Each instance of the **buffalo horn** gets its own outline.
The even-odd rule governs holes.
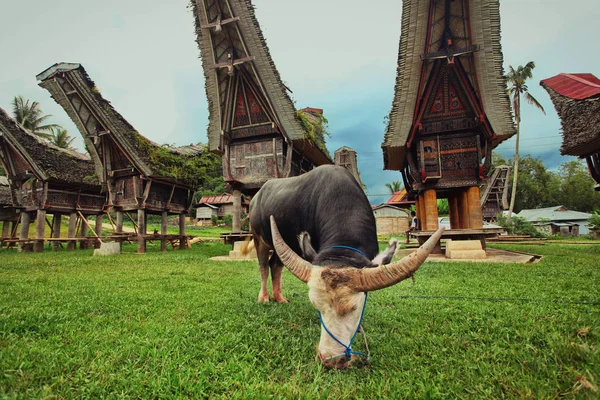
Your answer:
[[[440,227],[421,247],[411,254],[394,263],[386,265],[382,265],[376,268],[364,268],[356,271],[353,280],[353,287],[358,291],[371,291],[385,288],[393,285],[413,275],[420,266],[427,258],[439,240],[444,231],[444,227]]]
[[[306,283],[309,281],[311,274],[312,264],[298,256],[284,241],[277,227],[274,217],[271,214],[270,219],[272,238],[276,253],[282,262],[297,278]]]

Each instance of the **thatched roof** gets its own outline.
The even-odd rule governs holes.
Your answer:
[[[28,165],[20,167],[30,169],[39,180],[56,182],[78,186],[98,184],[98,179],[94,172],[94,166],[89,156],[78,152],[60,148],[26,130],[16,123],[4,110],[0,108],[0,145],[4,154],[10,154],[14,151]],[[6,168],[7,173],[11,173],[10,168]],[[10,153],[6,153],[10,148]]]
[[[81,64],[71,63],[59,63],[52,66],[37,76],[40,81],[40,86],[48,90],[57,103],[62,106],[78,128],[83,137],[86,146],[96,164],[98,176],[104,176],[102,163],[99,151],[96,146],[98,136],[104,134],[110,134],[111,139],[124,151],[142,174],[148,177],[174,181],[181,184],[188,184],[185,180],[171,173],[170,169],[179,169],[184,166],[187,157],[198,155],[202,150],[201,146],[196,145],[184,146],[180,148],[161,146],[143,136],[119,113],[112,106],[110,102],[103,97]]]
[[[0,176],[0,208],[5,207],[10,207],[12,206],[12,202],[11,193],[8,180],[6,176]]]
[[[566,74],[562,73],[554,77],[543,80],[539,83],[549,94],[561,121],[563,140],[560,154],[584,157],[600,151],[600,80],[591,74]]]
[[[259,94],[264,101],[269,118],[285,138],[294,143],[294,147],[318,165],[331,162],[330,157],[312,141],[307,139],[306,133],[298,119],[294,105],[274,63],[254,12],[254,7],[250,0],[217,0],[209,3],[199,0],[191,0],[195,21],[197,40],[200,51],[205,78],[205,86],[209,109],[209,123],[208,132],[209,150],[222,153],[224,150],[221,136],[224,128],[222,120],[225,114],[224,109],[232,101],[227,96],[230,79],[238,71],[243,71],[245,77],[254,87],[258,88]]]
[[[478,100],[496,137],[492,143],[495,146],[512,136],[515,132],[502,64],[503,60],[500,42],[500,17],[498,0],[451,1],[451,25],[454,47],[466,49],[465,54],[454,56],[465,70],[471,85],[479,92]],[[403,0],[403,8],[395,93],[382,146],[384,157],[384,168],[400,170],[404,168],[406,161],[407,142],[413,125],[413,116],[419,99],[425,89],[420,76],[427,77],[431,70],[432,61],[442,56],[431,52],[429,60],[423,52],[427,45],[435,49],[444,39],[443,23],[436,23],[431,29],[430,40],[427,44],[430,10],[434,19],[439,22],[440,18],[438,14],[443,13],[444,2],[432,2],[424,0]],[[433,3],[434,10],[429,9]]]

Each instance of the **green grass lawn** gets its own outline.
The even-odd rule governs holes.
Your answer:
[[[0,397],[11,398],[320,398],[549,398],[562,397],[598,398],[600,382],[600,246],[552,245],[517,248],[545,255],[537,264],[425,263],[416,275],[416,283],[408,282],[370,294],[364,324],[372,354],[372,364],[343,371],[325,371],[314,359],[320,332],[317,314],[308,299],[306,286],[285,271],[284,290],[290,304],[257,304],[259,277],[255,262],[234,263],[207,261],[210,256],[226,254],[231,247],[209,242],[185,251],[134,253],[135,246],[126,246],[127,254],[94,259],[91,250],[20,254],[0,249]],[[357,337],[355,350],[363,350],[362,338]]]

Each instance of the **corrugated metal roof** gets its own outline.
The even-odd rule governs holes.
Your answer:
[[[405,188],[400,191],[398,191],[393,194],[387,202],[387,204],[405,205],[409,204],[413,204],[416,202],[414,201],[408,200],[408,194]]]
[[[516,215],[531,222],[535,222],[541,219],[544,219],[552,221],[575,221],[586,220],[590,218],[591,214],[575,211],[568,210],[563,206],[555,206],[546,208],[523,210]]]
[[[600,94],[600,79],[590,73],[578,73],[574,74],[560,73],[560,74],[550,78],[540,81],[557,92],[562,95],[573,99],[580,100],[592,97]]]

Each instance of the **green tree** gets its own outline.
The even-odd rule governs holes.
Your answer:
[[[76,139],[70,136],[67,130],[59,127],[52,130],[52,136],[49,141],[58,147],[70,150],[74,150],[71,143]]]
[[[600,209],[600,192],[594,191],[594,182],[588,173],[587,168],[583,161],[578,160],[562,163],[559,169],[559,174],[561,182],[560,188],[557,192],[559,203],[569,209],[584,212],[589,212]]]
[[[12,103],[13,107],[13,116],[17,123],[34,134],[47,139],[52,139],[52,131],[56,128],[60,128],[60,126],[56,124],[46,124],[47,121],[52,115],[44,115],[40,107],[38,102],[34,101],[24,100],[22,96],[15,96]]]
[[[529,209],[547,207],[557,205],[557,198],[560,192],[560,179],[558,175],[548,170],[540,158],[534,158],[529,155],[520,159],[520,163],[516,199],[514,207],[515,212],[519,212],[524,209]]]
[[[394,181],[390,183],[386,183],[385,185],[388,189],[390,192],[390,194],[393,194],[401,190],[402,190],[403,186],[400,181]]]
[[[535,63],[531,61],[524,66],[518,66],[516,70],[510,65],[509,70],[506,76],[508,87],[507,91],[512,101],[512,106],[515,118],[516,126],[516,138],[515,153],[513,169],[513,184],[508,216],[508,223],[510,223],[511,216],[514,209],[517,192],[517,188],[519,165],[519,142],[521,115],[520,113],[521,107],[521,96],[526,102],[535,106],[545,113],[542,106],[528,91],[526,81],[532,77],[532,71],[535,67]]]
[[[496,152],[492,152],[492,159],[491,164],[490,171],[494,171],[496,167],[503,165],[508,165],[508,163],[506,159],[500,154]]]

